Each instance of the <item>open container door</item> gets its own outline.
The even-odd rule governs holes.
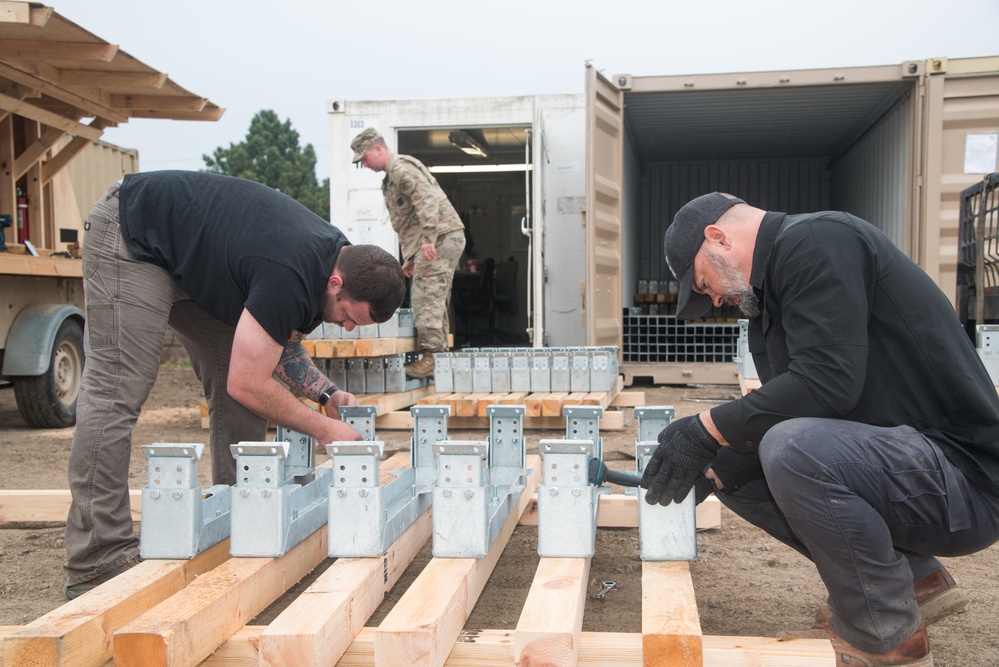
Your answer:
[[[620,352],[623,342],[622,299],[622,204],[624,120],[623,92],[588,64],[586,70],[586,207],[584,222],[586,263],[585,292],[582,296],[587,345],[616,346]]]
[[[999,170],[996,157],[999,140],[999,56],[956,59],[934,58],[926,61],[925,89],[923,111],[920,176],[921,190],[918,206],[921,214],[918,218],[910,254],[936,282],[958,308],[962,305],[956,296],[958,259],[958,226],[961,191],[982,179],[985,174]]]

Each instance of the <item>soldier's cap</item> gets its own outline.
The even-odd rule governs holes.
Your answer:
[[[354,163],[361,161],[366,150],[374,143],[383,138],[375,128],[367,128],[359,133],[352,141],[350,146],[354,153],[352,161]]]
[[[717,192],[712,192],[698,197],[685,204],[677,213],[664,235],[664,251],[667,264],[679,283],[678,294],[677,317],[683,319],[692,319],[703,316],[712,306],[712,299],[704,294],[694,293],[692,289],[694,259],[705,240],[704,233],[706,227],[715,223],[728,209],[737,204],[745,204],[743,200],[729,197]]]

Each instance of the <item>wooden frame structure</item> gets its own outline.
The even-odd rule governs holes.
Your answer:
[[[7,165],[0,173],[0,214],[12,215],[15,221],[26,213],[28,238],[39,248],[54,248],[57,242],[55,221],[48,187],[53,178],[90,144],[100,139],[105,129],[137,118],[217,121],[225,111],[205,98],[185,90],[168,77],[58,14],[53,8],[36,3],[11,0],[0,0],[0,164]],[[3,232],[7,243],[18,242],[14,227]]]
[[[146,561],[105,585],[24,626],[0,628],[5,665],[101,665],[112,659],[122,665],[262,665],[423,666],[631,665],[688,667],[760,665],[831,666],[835,661],[829,642],[814,639],[783,642],[768,638],[703,636],[688,563],[643,563],[642,633],[582,632],[582,618],[587,596],[589,559],[541,558],[516,628],[467,631],[463,627],[516,525],[536,525],[539,458],[530,456],[528,485],[485,559],[432,559],[376,628],[366,623],[423,545],[431,538],[430,509],[381,558],[337,559],[267,627],[245,624],[326,557],[326,528],[319,531],[281,558],[229,558],[227,541],[189,561]],[[611,494],[601,498],[600,527],[637,526],[637,498]],[[698,524],[718,526],[721,504],[712,498],[698,506]],[[22,519],[0,495],[0,513],[7,521],[32,520],[50,513],[36,507]],[[34,492],[8,492],[7,501],[15,494],[33,495],[38,502],[61,502],[57,495],[42,496]],[[404,463],[405,455],[395,455],[382,469],[384,475]]]

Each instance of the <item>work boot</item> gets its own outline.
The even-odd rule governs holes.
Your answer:
[[[432,352],[424,352],[421,358],[417,361],[404,367],[406,375],[413,378],[425,378],[434,377],[435,364]]]
[[[835,654],[837,667],[933,667],[934,664],[924,624],[920,626],[912,636],[901,644],[883,653],[871,653],[860,649],[851,645],[837,635],[827,624],[822,627],[803,631],[788,631],[780,633],[776,638],[780,641],[790,641],[796,639],[830,639]]]
[[[121,566],[110,571],[97,576],[92,579],[72,585],[67,585],[65,589],[65,594],[68,599],[72,600],[123,573],[144,560],[137,554]]]
[[[948,616],[965,612],[970,599],[964,589],[959,586],[944,566],[940,568],[922,579],[914,583],[915,596],[923,623],[928,626]],[[815,618],[815,628],[821,627],[830,621],[832,614],[832,609],[828,605],[818,611]]]

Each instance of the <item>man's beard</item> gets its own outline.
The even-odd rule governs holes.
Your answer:
[[[760,314],[758,299],[751,286],[745,279],[741,270],[735,263],[728,259],[708,251],[706,255],[719,276],[724,293],[722,298],[725,303],[733,299],[738,299],[738,306],[741,312],[748,317],[753,318]]]

